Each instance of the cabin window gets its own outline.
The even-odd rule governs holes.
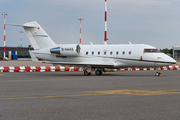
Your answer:
[[[122,53],[124,56],[125,52],[125,51],[123,51]]]
[[[131,51],[129,51],[129,55],[131,55]]]
[[[94,55],[94,51],[92,51],[92,55]]]
[[[100,55],[100,51],[98,51],[98,55]]]
[[[117,55],[120,53],[117,51],[116,54]]]
[[[104,52],[104,55],[106,55],[106,52]]]
[[[86,55],[88,55],[88,52],[86,52]]]
[[[111,51],[110,54],[111,55],[114,53]]]

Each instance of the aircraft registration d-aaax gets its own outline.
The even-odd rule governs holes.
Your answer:
[[[43,59],[45,63],[51,63],[56,66],[60,65],[63,66],[76,66],[77,68],[82,67],[83,69],[87,69],[84,73],[85,76],[91,75],[92,69],[96,69],[95,74],[98,75],[102,75],[103,72],[105,72],[104,68],[116,69],[120,68],[133,67],[137,67],[141,68],[148,67],[155,67],[157,68],[174,64],[176,64],[176,61],[172,58],[165,54],[161,52],[153,46],[144,44],[118,44],[114,45],[110,44],[95,45],[91,44],[89,45],[73,44],[55,44],[53,41],[43,29],[36,21],[32,21],[34,22],[30,22],[23,25],[14,25],[16,26],[20,26],[24,28],[27,35],[34,49],[33,51],[29,51],[32,59],[35,62],[41,62],[43,61],[38,61],[38,59]],[[161,73],[157,70],[158,71],[154,74],[157,76],[161,76]]]

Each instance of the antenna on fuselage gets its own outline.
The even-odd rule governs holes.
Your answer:
[[[94,45],[92,44],[94,43],[90,42],[91,45]]]
[[[133,44],[130,42],[129,40],[129,44]]]

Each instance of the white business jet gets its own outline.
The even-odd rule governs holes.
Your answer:
[[[95,45],[91,44],[90,45],[68,44],[55,44],[53,41],[43,29],[35,20],[34,22],[30,22],[23,25],[14,25],[16,26],[20,26],[24,28],[27,35],[31,43],[34,48],[34,50],[29,52],[34,62],[41,62],[43,61],[38,61],[38,59],[43,59],[45,63],[51,63],[56,66],[60,65],[63,66],[76,66],[77,68],[82,67],[83,69],[87,69],[84,73],[85,76],[91,75],[92,69],[96,69],[95,74],[98,75],[102,75],[103,72],[105,72],[105,68],[115,69],[119,68],[132,67],[138,67],[142,68],[147,67],[155,67],[157,68],[170,65],[172,64],[176,64],[176,61],[167,55],[159,51],[159,50],[152,46],[144,44],[118,44],[114,45],[110,44]],[[158,70],[155,75],[157,76],[161,76],[161,74]]]

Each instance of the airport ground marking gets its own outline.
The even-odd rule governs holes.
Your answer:
[[[100,95],[102,94],[78,94],[76,95],[66,95],[52,96],[46,96],[32,97],[26,97],[12,98],[0,98],[0,100],[15,100],[28,99],[34,99],[47,98],[58,98],[71,97],[76,97],[89,96]]]
[[[0,98],[0,101],[5,100],[16,100],[31,99],[35,99],[50,98],[57,98],[72,97],[79,97],[88,96],[103,95],[116,95],[120,94],[127,95],[134,95],[145,96],[158,95],[173,94],[180,94],[180,89],[168,90],[159,90],[155,91],[141,90],[131,90],[125,89],[123,90],[116,90],[100,91],[86,91],[90,94],[81,94],[69,95],[65,95],[51,96],[47,96],[31,97],[25,97],[9,98]]]
[[[88,91],[91,93],[96,93],[109,95],[107,94],[119,94],[134,95],[147,95],[145,96],[152,95],[157,95],[172,94],[180,94],[180,89],[170,90],[159,90],[155,91],[141,90],[130,90],[127,89],[123,90],[115,90],[101,91]]]

